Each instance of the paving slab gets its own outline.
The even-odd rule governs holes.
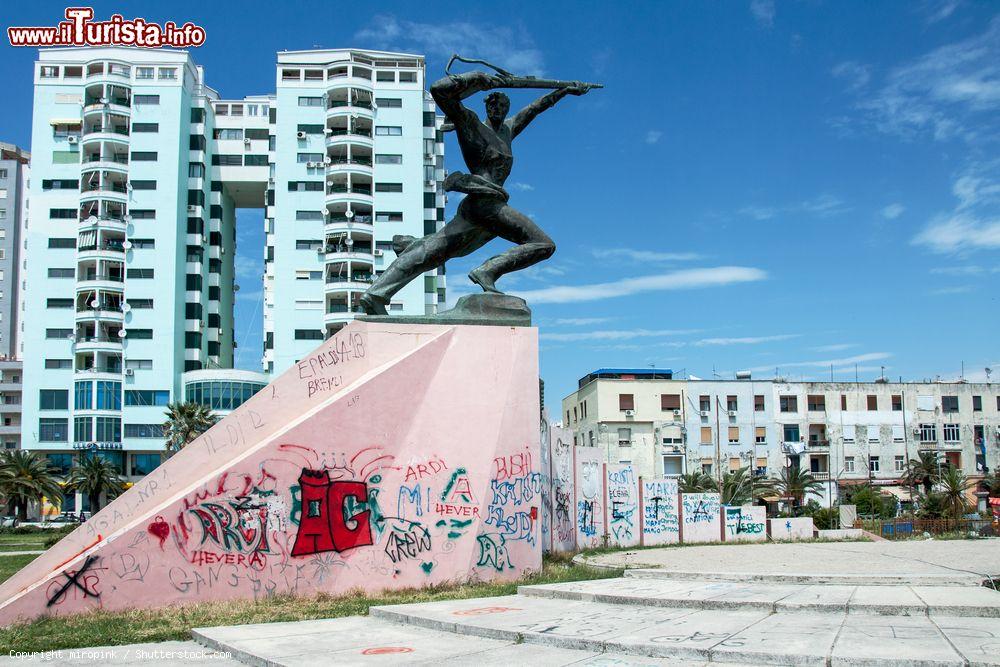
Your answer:
[[[11,655],[0,657],[0,665],[4,666],[41,664],[74,667],[105,665],[155,665],[159,667],[236,667],[243,664],[215,650],[207,648],[193,641],[170,641],[166,642],[84,648]]]
[[[677,657],[687,659],[710,659],[710,649],[722,641],[767,617],[769,612],[751,611],[729,611],[703,610],[679,616],[667,622],[641,628],[604,642],[606,650],[658,657]]]
[[[897,616],[926,615],[927,611],[927,605],[907,586],[858,586],[848,603],[848,613],[880,614]]]
[[[931,620],[951,643],[965,658],[971,666],[1000,665],[1000,620],[995,618],[943,617],[930,616]]]
[[[972,588],[912,586],[911,590],[927,605],[928,614],[970,616],[996,618],[1000,617],[1000,592],[983,587]]]
[[[786,612],[807,611],[818,611],[846,613],[848,603],[857,587],[852,585],[822,584],[800,586],[796,592],[781,599],[776,605],[777,610]]]
[[[881,665],[910,665],[918,667],[940,667],[965,665],[964,659],[927,616],[872,616],[847,614],[844,618],[844,624],[834,644],[830,659],[831,667],[847,666],[858,667]]]
[[[772,614],[713,646],[710,652],[711,660],[718,662],[730,662],[738,660],[760,664],[814,665],[825,665],[835,640],[842,626],[844,617],[836,614],[803,612],[791,614]]]

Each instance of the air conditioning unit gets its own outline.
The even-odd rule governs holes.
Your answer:
[[[105,97],[101,97],[100,99],[100,103],[105,105],[109,104],[109,99]]]
[[[307,162],[306,164],[306,168],[308,169],[312,169],[316,167],[316,163],[312,162]]]
[[[680,409],[675,409],[673,410],[673,414],[676,418],[677,417],[681,416],[682,413]]]
[[[635,411],[633,410],[625,410],[624,412],[626,417],[634,417],[635,415]]]
[[[914,428],[911,433],[915,436],[919,436],[921,432],[922,431],[918,428]]]
[[[374,256],[377,257],[381,257],[384,255],[384,251],[377,248],[374,252]]]
[[[427,179],[426,181],[425,179],[425,185],[430,186],[432,186],[437,182],[431,179]]]
[[[251,139],[249,138],[245,138],[244,140],[244,144],[248,146],[251,144]]]
[[[328,136],[332,134],[333,130],[330,128],[324,128],[323,133]]]
[[[330,156],[326,156],[323,162],[328,165],[332,163],[332,159]]]
[[[705,410],[703,410],[699,412],[700,416],[704,417],[708,417],[710,414],[710,412]]]
[[[67,140],[69,144],[77,144],[79,140],[78,136],[72,135],[71,135],[67,137]]]
[[[190,213],[196,213],[197,211],[197,206],[195,205],[188,205],[187,209],[189,214]]]
[[[303,131],[297,131],[296,135],[297,139],[306,139],[306,133]]]
[[[737,411],[735,410],[728,410],[728,416],[732,417],[736,417],[737,415]]]
[[[126,368],[124,372],[125,376],[129,377],[134,376],[135,372],[133,368]]]

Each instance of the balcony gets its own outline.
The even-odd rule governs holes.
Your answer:
[[[123,277],[119,274],[103,274],[105,273],[88,272],[78,278],[77,287],[77,291],[90,290],[94,289],[109,290],[119,293],[123,292],[124,284]]]
[[[121,309],[120,304],[116,307],[114,303],[102,303],[96,307],[76,308],[76,321],[91,321],[95,320],[119,323],[124,320],[124,313]]]
[[[353,232],[359,232],[369,234],[373,234],[374,228],[371,215],[356,215],[350,219],[345,216],[341,216],[331,215],[324,226],[324,234],[333,234]]]
[[[345,128],[328,129],[326,140],[326,146],[339,146],[348,144],[352,144],[370,148],[373,146],[372,131],[358,128],[353,130],[349,130]]]
[[[80,227],[95,227],[115,231],[122,232],[126,231],[127,224],[123,216],[111,215],[101,215],[99,216],[90,216],[80,219]]]
[[[100,115],[106,112],[125,116],[129,116],[131,112],[131,103],[128,98],[120,97],[108,98],[108,102],[105,104],[98,99],[88,98],[83,109],[84,119],[89,116]]]
[[[82,135],[82,142],[85,144],[96,141],[111,141],[126,144],[128,143],[130,134],[128,126],[124,125],[93,125],[84,127]]]
[[[123,348],[123,339],[117,336],[101,335],[78,335],[75,339],[75,351],[82,352],[92,351],[97,352],[102,351],[121,352]]]
[[[123,204],[127,203],[128,197],[127,191],[124,184],[112,183],[95,184],[91,183],[82,183],[80,197],[81,201],[87,201],[104,199],[117,202]]]
[[[125,252],[122,242],[107,242],[100,244],[90,244],[78,246],[78,260],[88,260],[107,259],[119,261],[123,259]]]
[[[102,170],[113,171],[117,173],[126,173],[128,168],[128,158],[123,156],[93,155],[84,155],[81,164],[81,171]]]
[[[345,74],[341,75],[334,75],[329,77],[327,83],[328,94],[333,92],[342,90],[345,88],[353,88],[363,90],[370,93],[374,90],[371,78],[365,78]]]
[[[0,425],[0,436],[9,435],[17,435],[21,434],[22,425],[18,424],[16,425]]]
[[[373,167],[371,158],[340,158],[334,157],[327,165],[327,174],[356,174],[370,177],[373,173]]]
[[[830,441],[825,439],[816,439],[810,438],[807,444],[807,449],[810,451],[828,451],[830,446]]]
[[[349,276],[327,276],[325,283],[325,288],[327,292],[341,290],[367,290],[374,280],[372,273],[356,273]]]
[[[327,117],[341,117],[348,116],[358,118],[365,118],[372,119],[374,116],[374,111],[370,103],[359,101],[349,102],[345,100],[331,100],[327,109]]]
[[[326,205],[349,204],[360,204],[373,205],[373,200],[372,191],[370,187],[356,186],[352,187],[340,186],[332,186],[327,189],[325,201]]]
[[[830,475],[829,471],[811,471],[810,474],[812,477],[818,481],[827,481],[830,479]]]

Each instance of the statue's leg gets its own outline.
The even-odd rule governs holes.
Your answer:
[[[506,273],[522,269],[549,258],[555,252],[555,243],[530,218],[502,202],[495,200],[498,205],[485,216],[485,223],[495,235],[519,245],[491,258],[468,274],[470,279],[488,292],[499,292],[495,285],[496,281]]]
[[[430,235],[414,240],[379,277],[360,299],[360,304],[366,313],[376,315],[388,313],[386,307],[394,294],[422,273],[444,264],[446,260],[465,255],[477,249],[495,237],[494,233],[469,221],[463,214],[462,205],[454,218],[440,230]]]

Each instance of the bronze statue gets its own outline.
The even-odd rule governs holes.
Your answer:
[[[534,118],[567,95],[583,95],[600,84],[519,77],[483,61],[467,59],[454,55],[446,68],[446,76],[433,84],[429,90],[455,131],[462,154],[470,173],[453,172],[444,181],[444,190],[466,193],[454,218],[438,231],[422,238],[394,237],[393,244],[398,257],[359,300],[368,315],[385,315],[391,297],[414,278],[452,258],[466,256],[498,236],[518,245],[491,258],[469,273],[469,278],[486,292],[500,294],[495,282],[504,274],[525,268],[550,257],[555,250],[555,243],[530,218],[508,205],[509,195],[503,186],[513,167],[512,142]],[[508,119],[510,100],[499,88],[554,88],[552,92],[542,96]],[[477,114],[464,106],[462,100],[476,93],[495,90],[485,98],[487,122],[482,122]],[[483,64],[495,70],[496,74],[479,71],[451,75],[450,68],[455,60]]]

